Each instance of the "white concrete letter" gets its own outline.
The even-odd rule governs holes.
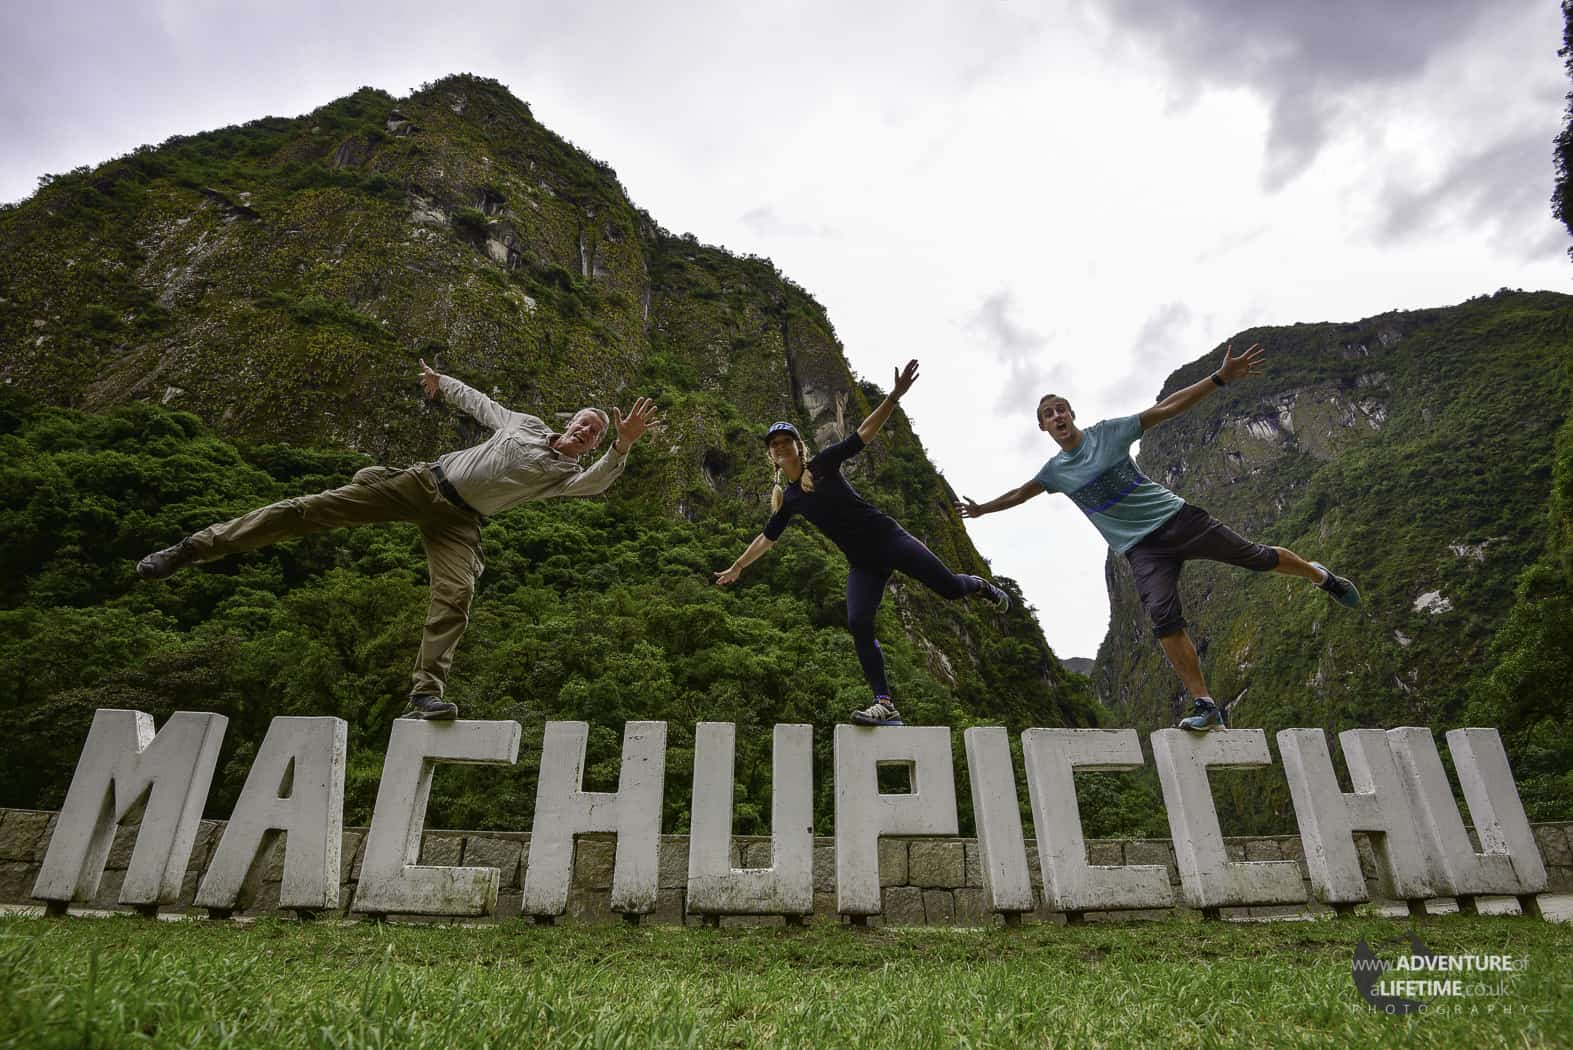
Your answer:
[[[813,910],[812,725],[777,724],[774,728],[772,776],[772,866],[767,868],[732,868],[730,858],[734,787],[735,727],[732,723],[699,723],[695,740],[690,847],[686,907],[689,912],[713,914],[811,914]]]
[[[1207,776],[1207,767],[1246,768],[1271,764],[1264,730],[1215,730],[1200,735],[1173,728],[1155,731],[1150,737],[1164,797],[1185,904],[1198,909],[1238,906],[1300,903],[1307,899],[1296,862],[1289,861],[1229,862]]]
[[[522,732],[518,722],[466,720],[440,722],[400,719],[394,722],[364,853],[353,907],[356,912],[467,916],[487,915],[495,909],[500,877],[497,868],[418,865],[423,829],[435,765],[439,762],[470,764],[514,764]]]
[[[610,898],[610,910],[626,913],[648,913],[656,907],[658,892],[658,857],[664,784],[666,722],[636,721],[626,722],[618,791],[614,793],[582,791],[588,723],[574,721],[546,722],[533,826],[523,894],[522,913],[554,917],[565,912],[572,873],[575,836],[586,833],[616,832],[617,841]]]
[[[1074,783],[1074,770],[1119,771],[1141,768],[1143,760],[1136,730],[1028,729],[1022,738],[1046,901],[1055,910],[1074,913],[1085,911],[1170,908],[1174,901],[1166,867],[1152,865],[1090,866]]]
[[[284,836],[284,858],[279,906],[286,909],[325,910],[338,907],[347,722],[333,717],[274,717],[194,901],[197,906],[225,910],[246,906],[255,891],[260,859],[280,834]]]
[[[1387,731],[1432,872],[1432,878],[1443,894],[1466,899],[1485,894],[1534,895],[1545,888],[1545,872],[1532,838],[1514,824],[1525,821],[1500,742],[1494,730],[1455,730],[1446,734],[1484,853],[1474,852],[1430,730],[1423,727],[1401,727]]]
[[[1008,737],[1004,727],[977,727],[965,730],[963,735],[984,885],[991,909],[1001,913],[1030,912],[1035,906]]]
[[[882,835],[955,835],[958,827],[950,733],[947,727],[890,727],[874,729],[841,724],[835,727],[834,739],[837,908],[842,914],[873,915],[883,910],[878,867],[878,841]],[[913,791],[909,794],[883,794],[878,791],[877,766],[882,763],[900,763],[909,766]]]
[[[1466,801],[1482,846],[1489,853],[1506,853],[1519,880],[1518,895],[1537,894],[1546,890],[1548,880],[1543,861],[1521,801],[1498,731],[1493,728],[1469,728],[1448,731],[1445,735]]]
[[[1322,729],[1284,729],[1276,735],[1292,797],[1310,878],[1316,897],[1328,904],[1354,904],[1370,899],[1353,836],[1355,830],[1371,833],[1384,895],[1395,899],[1412,900],[1435,896],[1408,801],[1385,732],[1373,729],[1344,731],[1339,738],[1355,791],[1344,794],[1337,781],[1325,736]]]
[[[146,907],[177,903],[228,719],[212,713],[176,712],[155,735],[152,716],[130,710],[98,709],[96,713],[32,893],[33,897],[60,904],[94,899],[118,825],[144,795],[148,800],[119,899],[122,904]]]

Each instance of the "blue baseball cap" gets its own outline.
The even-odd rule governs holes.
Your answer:
[[[800,441],[802,440],[801,436],[795,426],[789,422],[779,421],[772,424],[768,429],[764,439],[768,443],[776,434],[783,433],[789,434],[794,438]]]

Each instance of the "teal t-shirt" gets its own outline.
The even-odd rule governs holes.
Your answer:
[[[1072,451],[1062,451],[1045,464],[1035,477],[1048,493],[1066,493],[1096,526],[1111,548],[1122,554],[1166,522],[1186,504],[1179,496],[1143,475],[1129,454],[1130,446],[1141,437],[1141,426],[1138,415],[1100,421],[1083,430],[1081,443]]]

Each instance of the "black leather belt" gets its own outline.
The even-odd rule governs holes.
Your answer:
[[[464,500],[448,478],[439,463],[434,462],[429,466],[441,493],[451,504],[462,510],[480,517],[484,516]]]

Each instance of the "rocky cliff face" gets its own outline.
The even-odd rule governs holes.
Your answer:
[[[1326,563],[1358,583],[1365,605],[1347,611],[1301,581],[1201,562],[1189,564],[1181,587],[1186,612],[1211,688],[1240,727],[1324,726],[1331,731],[1360,726],[1459,725],[1493,637],[1512,606],[1518,575],[1546,549],[1555,435],[1569,415],[1572,298],[1553,293],[1502,293],[1447,309],[1387,314],[1354,323],[1252,329],[1232,338],[1236,348],[1260,341],[1269,349],[1266,374],[1233,385],[1143,438],[1139,458],[1144,471],[1248,536]],[[1150,728],[1172,723],[1186,702],[1153,639],[1123,558],[1111,556],[1105,567],[1114,615],[1093,674],[1098,689],[1121,723]],[[1272,827],[1287,799],[1281,777],[1233,781],[1234,811],[1246,826]],[[1168,377],[1164,395],[1207,376],[1221,357],[1221,348]]]
[[[631,204],[611,169],[576,150],[533,120],[527,106],[490,82],[460,76],[398,102],[369,88],[297,120],[268,120],[164,145],[55,182],[5,217],[4,336],[16,350],[6,363],[6,378],[54,400],[94,410],[139,397],[194,411],[236,435],[344,445],[394,459],[429,454],[449,442],[445,419],[409,399],[409,357],[421,353],[515,402],[554,411],[617,400],[635,380],[665,332],[687,340],[679,352],[745,413],[784,405],[792,396],[787,340],[818,383],[846,392],[852,383],[821,311],[761,262],[745,275],[743,261],[672,237]],[[792,332],[784,322],[790,293],[810,322]]]

